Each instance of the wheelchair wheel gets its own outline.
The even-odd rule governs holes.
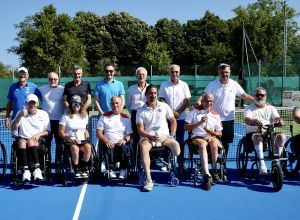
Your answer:
[[[89,180],[91,181],[95,181],[97,178],[100,171],[99,167],[99,163],[97,155],[97,153],[94,146],[92,144],[91,154],[89,170],[90,175],[89,176]]]
[[[186,180],[190,179],[192,171],[192,159],[191,161],[192,156],[191,154],[189,144],[190,146],[190,140],[186,140],[184,143],[182,150],[182,154],[181,158],[179,162],[179,166],[180,172],[183,178]]]
[[[244,176],[246,172],[248,161],[248,153],[246,147],[246,137],[243,137],[239,142],[238,144],[236,156],[237,169],[240,176]]]
[[[220,173],[220,177],[223,183],[226,183],[228,181],[226,173],[226,154],[225,149],[222,148],[220,151],[220,154],[221,158],[219,158],[220,168],[219,167],[220,171],[219,171]]]
[[[291,139],[290,137],[286,143],[285,143],[282,157],[284,157],[287,159],[281,162],[282,166],[282,170],[286,175],[291,174],[297,175],[298,173],[299,168],[300,164],[300,155],[296,155],[298,154],[295,152],[293,152],[291,144],[292,140],[292,136]]]
[[[271,173],[271,178],[274,190],[277,192],[280,191],[283,185],[283,175],[281,167],[278,163],[274,163],[272,166]]]
[[[56,149],[55,167],[55,171],[56,177],[57,180],[62,183],[63,186],[67,186],[67,182],[66,178],[67,168],[65,154],[64,150],[64,146],[60,146],[60,147]]]
[[[5,174],[6,174],[7,160],[6,150],[4,144],[0,142],[1,147],[0,158],[0,178],[4,178]]]

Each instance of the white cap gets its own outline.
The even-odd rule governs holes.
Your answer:
[[[26,102],[29,103],[27,102],[33,101],[37,103],[38,103],[38,97],[34,94],[29,94],[26,98]]]
[[[23,67],[19,67],[21,68],[18,68],[18,73],[22,72],[21,71],[26,73],[27,75],[28,73],[28,72],[27,68]]]

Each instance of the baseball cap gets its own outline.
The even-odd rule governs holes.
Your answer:
[[[24,73],[28,74],[28,72],[27,68],[23,67],[19,67],[21,68],[18,68],[18,73],[22,72],[26,72]]]
[[[29,103],[27,102],[33,101],[37,103],[38,101],[38,97],[34,94],[29,94],[26,98],[26,102]]]
[[[82,101],[80,96],[76,95],[73,95],[71,98],[71,103],[74,102],[81,103],[81,101]]]

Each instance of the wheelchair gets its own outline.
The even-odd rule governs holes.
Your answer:
[[[111,177],[110,173],[111,169],[113,171],[119,176],[120,172],[120,165],[121,157],[120,153],[116,152],[114,152],[113,157],[113,163],[110,162],[109,154],[107,148],[103,142],[99,140],[98,142],[97,149],[98,159],[100,162],[101,169],[100,170],[100,176],[106,180],[115,180],[120,181],[120,180],[125,182],[129,177],[133,177],[135,174],[134,154],[133,150],[132,141],[127,145],[127,149],[125,153],[124,164],[125,162],[126,170],[126,175],[124,179]]]
[[[169,184],[174,187],[175,187],[180,184],[179,183],[179,179],[176,177],[177,173],[177,166],[176,168],[177,162],[177,156],[174,156],[171,151],[168,147],[161,145],[159,146],[155,145],[157,146],[152,146],[152,147],[149,153],[150,155],[150,159],[151,163],[156,162],[156,163],[160,163],[166,166],[168,171],[170,175],[170,179]],[[140,186],[143,186],[146,177],[143,170],[142,165],[142,163],[140,157],[140,152],[139,145],[137,145],[136,156],[136,168],[135,168],[139,178],[138,182]]]
[[[81,178],[75,179],[74,176],[74,170],[72,161],[72,157],[70,147],[69,147],[65,145],[67,144],[63,143],[59,145],[58,145],[56,149],[55,162],[55,172],[57,180],[64,186],[66,186],[73,182],[81,182],[86,183],[84,182],[94,181],[97,179],[97,175],[99,171],[99,164],[94,145],[90,143],[91,145],[91,159],[90,157],[88,168],[89,174],[88,178]],[[79,154],[79,167],[82,167],[82,160],[83,154],[81,151]]]
[[[183,144],[181,161],[179,162],[179,166],[182,177],[186,180],[190,180],[193,182],[194,186],[196,186],[200,185],[203,181],[202,165],[200,156],[198,150],[198,146],[197,146],[192,143],[192,139],[190,136]],[[226,153],[224,148],[222,147],[218,147],[218,155],[216,163],[217,165],[217,170],[220,178],[220,182],[222,183],[226,183],[228,181],[226,173]],[[208,163],[211,163],[211,158],[210,147],[208,146],[207,145]]]
[[[5,177],[7,165],[7,157],[6,150],[4,145],[0,140],[0,149],[1,147],[0,152],[1,150],[0,155],[0,179],[3,179]]]
[[[11,172],[12,182],[15,186],[19,186],[22,185],[22,173],[23,175],[21,164],[20,166],[19,157],[20,159],[18,148],[18,143],[19,137],[14,137],[15,141],[14,139],[11,149],[11,159],[10,168]],[[51,168],[50,153],[48,149],[45,144],[45,139],[40,139],[38,148],[37,148],[40,166],[42,173],[43,178],[42,182],[46,183],[50,183],[51,181]],[[27,154],[28,158],[29,166],[31,172],[33,171],[33,167],[34,167],[32,156],[29,154]]]
[[[287,160],[285,147],[283,147],[282,155],[278,155],[278,149],[275,145],[276,131],[275,133],[274,129],[279,126],[275,125],[265,125],[259,126],[258,131],[261,135],[263,139],[264,159],[271,161],[271,169],[270,174],[271,180],[273,187],[276,192],[280,191],[283,185],[283,178],[284,174],[283,171]],[[248,143],[246,136],[245,136],[239,141],[236,154],[236,160],[237,170],[240,176],[250,179],[254,178],[258,173],[258,167],[259,159],[255,150],[252,142]],[[250,171],[248,168],[248,164],[250,164]]]

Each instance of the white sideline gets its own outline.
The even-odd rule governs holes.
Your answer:
[[[78,220],[80,213],[83,202],[87,187],[87,183],[84,183],[79,197],[77,204],[72,220]]]

